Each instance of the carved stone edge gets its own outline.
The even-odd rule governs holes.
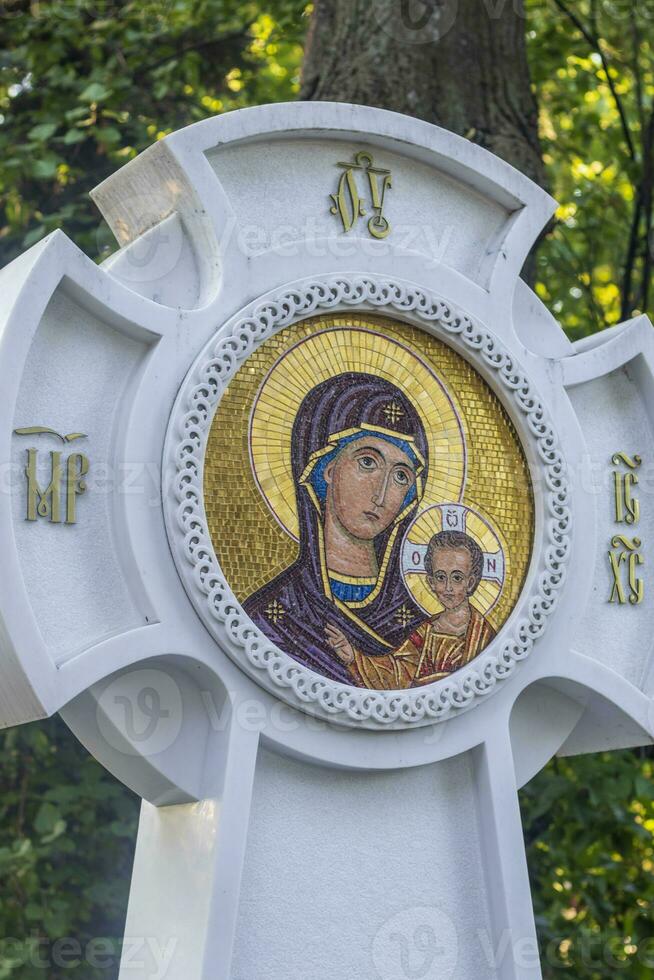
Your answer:
[[[393,729],[432,724],[464,711],[492,693],[531,654],[535,642],[544,634],[564,582],[571,549],[572,518],[567,467],[547,411],[510,354],[492,333],[443,299],[418,286],[381,277],[333,275],[315,278],[281,290],[276,297],[250,304],[199,356],[182,386],[169,425],[164,472],[173,493],[166,497],[166,525],[173,555],[187,592],[210,633],[240,667],[264,686],[295,705],[351,725]],[[522,428],[532,442],[536,461],[540,463],[545,490],[542,496],[543,532],[536,572],[507,625],[479,659],[452,676],[424,687],[397,692],[369,691],[332,681],[301,665],[270,642],[248,617],[232,593],[213,549],[203,502],[203,460],[210,428],[218,405],[231,378],[251,353],[273,333],[322,310],[365,307],[409,315],[431,332],[457,339],[472,361],[484,362],[525,419]]]

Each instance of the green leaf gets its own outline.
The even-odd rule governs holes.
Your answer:
[[[57,123],[42,123],[32,127],[28,134],[28,138],[34,141],[40,141],[45,142],[53,135],[57,128]]]
[[[38,225],[27,233],[23,238],[23,247],[28,248],[40,241],[47,233],[47,228],[43,225]]]
[[[69,122],[75,121],[85,117],[88,115],[88,107],[76,107],[76,108],[66,111],[64,115],[65,119]]]
[[[43,835],[52,833],[60,819],[60,812],[58,808],[51,803],[45,802],[40,806],[34,822],[34,828],[37,833]]]
[[[58,163],[57,158],[49,157],[45,157],[34,162],[32,166],[32,173],[35,178],[44,179],[51,179],[56,175]]]
[[[116,127],[108,126],[103,126],[97,130],[96,136],[99,142],[103,144],[113,145],[120,142],[122,137],[120,132]]]
[[[64,136],[63,141],[64,145],[73,145],[82,142],[86,139],[88,134],[80,129],[75,128],[73,129],[69,129]]]
[[[99,82],[93,82],[89,85],[88,85],[78,97],[80,101],[85,101],[90,103],[103,101],[111,95],[111,90],[107,88]]]

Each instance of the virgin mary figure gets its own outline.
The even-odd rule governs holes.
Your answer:
[[[299,662],[333,680],[351,684],[351,675],[330,646],[324,629],[329,623],[337,626],[353,646],[365,656],[376,657],[395,649],[425,617],[402,582],[400,556],[404,534],[423,496],[428,470],[428,443],[419,414],[400,389],[388,381],[365,373],[350,372],[328,379],[311,390],[303,399],[294,421],[291,438],[292,469],[299,526],[299,556],[292,565],[246,600],[243,606],[252,620],[272,642]]]

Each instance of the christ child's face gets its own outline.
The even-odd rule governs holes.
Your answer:
[[[472,573],[472,556],[466,548],[453,548],[435,547],[432,552],[432,574],[428,579],[429,586],[446,609],[456,609],[466,602],[474,589],[475,579]]]
[[[416,482],[415,467],[405,452],[386,440],[373,436],[366,436],[345,446],[338,455],[325,469],[324,477],[328,487],[328,505],[342,527],[355,539],[372,540],[391,525],[402,509],[407,495]]]

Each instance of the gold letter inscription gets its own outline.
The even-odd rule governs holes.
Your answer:
[[[77,496],[83,494],[86,489],[86,483],[84,479],[89,469],[89,460],[84,454],[78,453],[72,453],[68,458],[66,472],[66,485],[67,503],[66,524],[72,524],[76,523],[76,504]]]
[[[640,553],[641,539],[636,537],[630,538],[618,533],[612,538],[611,545],[612,550],[608,554],[613,580],[609,602],[623,605],[628,603],[633,606],[641,604],[644,598],[644,580],[638,576],[638,568],[644,564],[644,556]],[[640,480],[634,471],[642,465],[642,457],[637,454],[631,456],[623,452],[617,452],[612,457],[614,485],[614,515],[616,524],[637,525],[640,519],[640,502],[634,492]],[[619,467],[625,467],[628,472],[621,472]]]
[[[375,167],[372,155],[362,151],[356,154],[352,163],[339,162],[338,166],[344,170],[339,181],[337,192],[329,196],[333,202],[330,213],[340,216],[344,232],[348,233],[354,228],[360,218],[366,215],[365,201],[357,184],[356,171],[368,177],[368,188],[370,192],[370,206],[373,212],[367,223],[368,230],[371,236],[377,239],[384,239],[391,231],[391,225],[383,213],[386,193],[392,186],[392,176],[389,170]]]
[[[61,450],[51,450],[49,456],[50,469],[49,482],[44,489],[39,482],[39,450],[34,447],[27,449],[27,465],[25,471],[27,479],[27,520],[34,522],[40,518],[47,519],[52,523],[76,524],[76,498],[87,490],[85,478],[89,470],[89,461],[87,456],[80,452],[71,453],[64,463]],[[22,436],[44,435],[59,438],[64,444],[87,437],[82,433],[73,433],[62,435],[49,427],[41,426],[33,426],[15,430],[16,434]],[[65,480],[65,518],[62,512],[63,488]]]
[[[56,523],[61,522],[61,476],[62,472],[61,459],[61,452],[51,451],[51,471],[50,482],[44,490],[39,485],[37,472],[38,452],[36,448],[27,449],[28,461],[26,470],[27,480],[27,520],[36,521],[38,517],[49,518],[51,522]]]
[[[632,491],[638,484],[638,477],[634,472],[621,473],[616,470],[614,474],[615,508],[615,519],[617,523],[626,523],[630,525],[638,523],[640,515],[640,504],[638,499],[634,498]],[[637,454],[632,459],[624,453],[617,453],[612,458],[613,464],[617,467],[622,463],[632,470],[637,469],[642,464],[642,458]]]
[[[644,565],[644,557],[639,552],[641,545],[641,540],[637,538],[630,539],[621,535],[617,535],[612,538],[611,544],[613,549],[624,548],[619,552],[613,551],[609,552],[609,559],[613,576],[613,585],[609,602],[616,602],[622,605],[628,602],[632,605],[639,605],[644,599],[644,583],[637,573],[638,566]],[[630,590],[628,600],[623,580],[622,569],[623,563],[627,568],[628,585]]]

